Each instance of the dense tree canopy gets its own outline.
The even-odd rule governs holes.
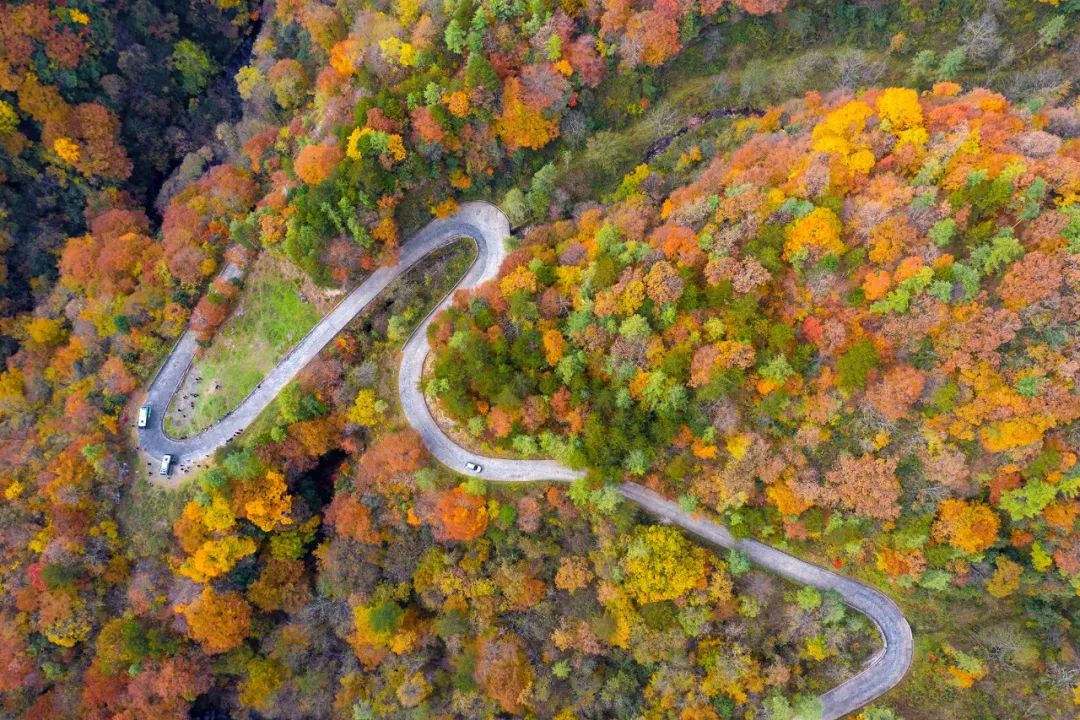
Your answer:
[[[795,588],[633,514],[613,485],[630,477],[729,524],[893,591],[918,626],[925,659],[889,704],[913,717],[1064,716],[1075,683],[1080,546],[1077,534],[1077,190],[1076,3],[989,4],[638,0],[592,2],[240,0],[94,2],[17,0],[0,4],[0,543],[0,716],[17,718],[183,718],[201,713],[272,718],[573,717],[813,717],[813,699],[873,652],[871,627],[827,593]],[[140,457],[131,441],[140,389],[187,327],[205,350],[225,323],[253,314],[251,268],[296,266],[296,302],[331,298],[395,256],[399,243],[432,216],[448,216],[462,199],[498,199],[520,233],[498,280],[457,303],[433,328],[432,406],[460,442],[511,455],[551,456],[592,472],[570,487],[489,488],[438,468],[391,402],[399,343],[469,263],[434,260],[335,340],[250,428],[172,491],[148,486],[157,458]],[[894,718],[890,709],[867,708],[863,720]]]
[[[501,277],[444,313],[430,330],[437,354],[428,386],[446,411],[481,440],[526,455],[548,453],[617,481],[627,473],[736,520],[767,510],[794,540],[822,532],[822,510],[884,523],[921,517],[934,526],[916,546],[888,548],[882,562],[894,569],[905,551],[909,578],[938,567],[962,585],[970,581],[971,559],[993,549],[1027,560],[1031,572],[1080,589],[1073,538],[1078,470],[1074,446],[1080,401],[1075,393],[1080,232],[1076,201],[1080,146],[1071,133],[1042,130],[1052,112],[1026,113],[996,94],[945,83],[925,95],[901,88],[809,96],[742,123],[739,147],[714,158],[689,182],[679,183],[643,165],[626,177],[612,205],[582,209],[573,220],[535,227],[503,266]]]

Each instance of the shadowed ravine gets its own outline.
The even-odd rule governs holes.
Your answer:
[[[305,365],[392,282],[428,254],[465,236],[477,242],[477,258],[453,290],[471,288],[496,276],[505,254],[504,241],[511,233],[507,218],[495,207],[486,203],[467,203],[449,218],[433,221],[402,246],[398,265],[380,268],[329,312],[289,353],[236,409],[204,433],[179,441],[165,436],[162,426],[164,411],[183,380],[193,356],[196,341],[190,331],[182,337],[148,388],[146,403],[155,408],[151,426],[139,431],[140,449],[157,458],[170,453],[184,466],[199,462],[244,430]],[[910,627],[897,606],[880,591],[751,539],[737,540],[723,526],[679,509],[677,505],[643,486],[625,482],[620,488],[623,495],[663,521],[674,524],[712,544],[743,550],[753,563],[796,582],[839,593],[847,605],[870,618],[879,631],[883,645],[858,674],[821,696],[824,719],[833,720],[854,712],[901,682],[912,662],[913,642]],[[483,466],[482,478],[493,482],[572,481],[582,474],[553,461],[520,460],[483,457],[455,444],[438,426],[425,401],[420,382],[424,361],[428,352],[427,329],[433,316],[450,302],[450,294],[418,325],[402,350],[398,384],[400,400],[407,421],[420,434],[431,454],[456,473],[470,474],[463,465],[470,460]]]

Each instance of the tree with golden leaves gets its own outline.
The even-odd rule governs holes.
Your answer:
[[[184,616],[187,622],[189,636],[201,644],[204,651],[208,654],[221,654],[238,646],[247,635],[251,622],[251,608],[240,594],[229,591],[220,593],[206,586],[200,595],[190,604],[177,606],[176,611]]]
[[[195,552],[179,566],[179,573],[201,583],[206,583],[230,571],[239,560],[254,553],[256,549],[254,541],[247,537],[231,535],[220,539],[209,540],[201,545]]]
[[[545,117],[542,111],[527,105],[523,100],[520,80],[514,76],[505,81],[503,90],[502,111],[496,123],[496,130],[511,152],[520,148],[539,149],[558,136],[559,130],[556,122]]]
[[[242,492],[234,492],[233,504],[240,514],[265,532],[269,532],[279,525],[288,525],[293,522],[288,516],[292,503],[292,499],[287,490],[284,475],[276,470],[268,471],[263,479],[244,483]]]
[[[1000,526],[1000,519],[996,512],[984,503],[949,498],[942,501],[938,509],[938,516],[931,531],[935,540],[947,542],[957,548],[971,554],[978,554],[990,547],[997,539]]]
[[[700,547],[695,545],[679,530],[669,526],[653,525],[636,527],[627,545],[620,564],[626,573],[625,587],[633,599],[642,604],[680,598],[690,591],[705,584],[707,573],[706,565],[707,553]]]

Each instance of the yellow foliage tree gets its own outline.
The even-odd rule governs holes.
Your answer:
[[[812,146],[815,151],[827,153],[836,157],[839,161],[839,167],[855,175],[865,175],[874,167],[875,158],[864,135],[866,122],[873,113],[869,105],[860,101],[853,101],[842,106],[827,115],[824,121],[817,125],[812,134]]]
[[[860,101],[854,101],[844,105],[828,114],[825,119],[814,128],[812,135],[812,146],[815,151],[845,156],[852,153],[855,148],[851,139],[865,131],[866,122],[873,113],[869,105]]]
[[[789,231],[785,246],[784,255],[786,259],[790,260],[803,249],[820,248],[828,253],[837,254],[843,253],[845,248],[840,239],[841,224],[839,219],[832,210],[824,207],[817,207],[804,217],[795,222]]]
[[[8,135],[14,132],[17,128],[19,123],[19,119],[18,115],[12,106],[4,101],[0,100],[0,136]]]
[[[210,540],[202,544],[195,553],[181,563],[179,570],[181,574],[197,582],[206,583],[230,571],[239,560],[254,553],[256,549],[254,541],[249,538],[236,536],[230,536],[220,539]]]
[[[1033,444],[1041,440],[1045,431],[1054,426],[1055,422],[1051,417],[1043,415],[1036,415],[995,422],[981,429],[980,438],[984,448],[992,452],[1002,452]]]
[[[530,271],[524,266],[519,266],[499,281],[499,287],[501,292],[504,297],[508,297],[518,291],[524,291],[528,293],[534,293],[537,288],[537,282],[536,275]]]
[[[737,460],[741,460],[746,454],[752,442],[752,437],[746,433],[734,435],[725,441],[725,447],[729,454]]]
[[[259,489],[259,494],[244,503],[242,515],[266,533],[278,526],[291,524],[292,520],[286,516],[291,507],[291,498],[288,494],[283,474],[276,471],[269,471]]]
[[[55,345],[62,341],[64,336],[63,325],[58,321],[50,318],[42,317],[37,317],[29,320],[26,324],[25,329],[31,340],[38,344],[47,345]]]
[[[923,115],[917,91],[907,88],[887,88],[877,100],[876,107],[880,118],[889,123],[891,130],[895,133],[923,126]]]
[[[389,36],[379,41],[379,46],[384,59],[395,62],[403,67],[411,67],[416,64],[417,56],[417,52],[414,46],[395,37]]]
[[[675,599],[704,584],[707,572],[706,565],[707,555],[703,549],[693,544],[677,529],[667,526],[636,527],[622,560],[622,566],[626,573],[625,589],[640,604]]]
[[[726,695],[739,703],[745,703],[751,693],[760,692],[765,687],[759,664],[748,650],[740,644],[717,638],[709,638],[700,642],[695,651],[695,663],[705,670],[705,676],[701,683],[701,690],[708,696]]]
[[[1001,599],[1007,597],[1012,594],[1018,589],[1023,570],[1022,566],[1004,556],[999,555],[995,562],[996,568],[991,578],[987,583],[987,591],[996,598]]]
[[[997,539],[1000,526],[1000,519],[993,509],[982,503],[949,498],[943,501],[939,508],[938,517],[933,526],[932,532],[935,539],[939,541],[946,541],[955,547],[972,554],[978,554],[990,547]]]
[[[234,526],[236,519],[228,500],[216,493],[211,495],[211,503],[203,509],[202,522],[209,531],[222,531],[227,530]]]
[[[74,165],[78,163],[81,155],[79,145],[69,138],[65,137],[60,137],[53,141],[53,149],[57,156],[68,164]]]
[[[247,664],[247,676],[240,684],[239,700],[244,707],[266,712],[270,709],[274,696],[286,678],[286,671],[283,665],[277,660],[259,657],[254,657]]]
[[[395,15],[397,16],[403,27],[409,27],[416,21],[420,14],[423,3],[419,0],[394,0],[393,4]]]
[[[528,106],[522,99],[520,81],[516,78],[508,78],[504,86],[503,95],[503,110],[496,123],[497,132],[511,151],[521,148],[539,149],[558,135],[558,125],[553,121],[546,118],[541,111]]]
[[[377,398],[373,389],[363,388],[358,392],[355,400],[347,415],[348,421],[365,426],[371,426],[375,425],[386,408],[386,403]]]
[[[407,155],[402,136],[397,134],[389,134],[387,140],[387,151],[394,160],[398,162],[403,161]]]

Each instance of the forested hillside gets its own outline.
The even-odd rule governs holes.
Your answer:
[[[1077,359],[1080,157],[1078,2],[881,3],[768,0],[446,0],[170,0],[18,0],[0,4],[0,541],[0,716],[17,718],[582,717],[658,718],[814,717],[814,697],[852,674],[877,647],[874,629],[830,595],[791,585],[647,519],[618,499],[614,483],[633,478],[749,534],[879,586],[903,605],[919,641],[913,676],[862,718],[1071,717],[1078,677],[1076,616],[1080,575]],[[173,489],[154,486],[133,431],[143,388],[183,330],[193,328],[207,357],[244,363],[244,348],[214,346],[224,322],[258,306],[252,268],[287,266],[325,306],[394,256],[409,233],[471,198],[500,203],[517,232],[501,278],[438,318],[427,393],[455,438],[485,452],[565,460],[590,472],[579,484],[497,489],[439,468],[401,418],[394,393],[398,350],[411,329],[462,275],[467,248],[428,259],[340,335],[242,436]],[[310,324],[318,314],[304,296],[294,317]],[[254,347],[283,352],[283,340],[258,336]]]
[[[240,109],[231,82],[220,72],[243,56],[246,36],[252,31],[254,2],[235,0],[152,3],[141,1],[115,3],[10,2],[0,6],[0,244],[6,265],[0,279],[4,314],[28,310],[50,287],[56,276],[54,255],[69,237],[86,231],[93,217],[109,207],[127,202],[146,209],[154,216],[153,204],[164,179],[184,157],[210,139],[217,123],[234,119]]]
[[[1080,585],[1078,425],[1080,242],[1080,114],[1074,106],[1024,113],[995,93],[940,82],[927,96],[902,88],[807,96],[735,125],[734,150],[706,158],[697,145],[654,167],[638,165],[603,206],[582,206],[574,218],[532,228],[502,267],[501,277],[439,317],[430,334],[437,351],[427,388],[450,417],[480,444],[524,456],[548,455],[594,472],[570,492],[582,500],[605,497],[605,484],[635,476],[689,506],[716,513],[738,532],[802,543],[846,570],[874,569],[889,583],[941,599],[962,596],[984,605],[1021,596],[1042,637],[1028,663],[1071,663],[1055,638],[1076,637],[1070,623]],[[955,683],[966,687],[986,676],[986,665],[974,662],[955,670]]]

